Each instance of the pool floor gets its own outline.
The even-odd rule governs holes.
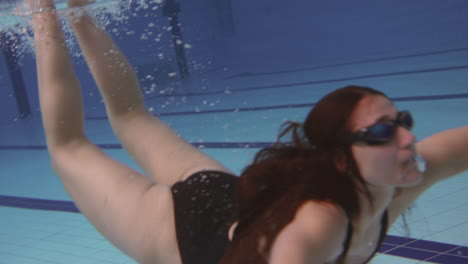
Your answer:
[[[249,163],[254,153],[261,147],[274,141],[279,125],[286,119],[302,120],[312,105],[330,90],[350,84],[371,86],[387,93],[399,108],[412,111],[416,119],[415,135],[420,139],[442,130],[467,124],[468,102],[468,48],[450,52],[429,54],[413,58],[409,57],[315,69],[307,69],[267,75],[263,74],[220,79],[220,88],[209,94],[186,94],[181,90],[173,103],[167,103],[167,97],[147,100],[148,107],[154,107],[155,112],[162,111],[160,118],[176,130],[185,138],[219,160],[236,173]],[[111,245],[90,225],[84,216],[74,211],[74,206],[59,180],[50,167],[50,162],[45,147],[39,112],[35,111],[30,118],[1,124],[0,151],[0,264],[75,263],[79,264],[104,263],[135,263]],[[404,264],[427,263],[468,264],[468,174],[464,173],[434,186],[418,199],[414,207],[406,214],[409,231],[400,220],[391,227],[380,254],[372,260],[372,264]],[[135,164],[119,146],[104,116],[88,116],[86,122],[86,128],[89,138],[115,159],[136,168]],[[229,93],[224,87],[230,86]]]

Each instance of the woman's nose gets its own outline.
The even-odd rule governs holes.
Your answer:
[[[400,146],[403,148],[413,148],[415,143],[416,143],[416,138],[412,132],[406,128],[399,126],[398,129],[398,135]]]

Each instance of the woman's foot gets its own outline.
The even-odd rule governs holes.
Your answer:
[[[42,13],[48,11],[55,10],[55,5],[53,0],[27,0],[26,2],[28,6],[31,13],[31,14]]]
[[[68,2],[67,2],[69,7],[79,7],[88,5],[93,3],[97,1],[95,0],[68,0]]]

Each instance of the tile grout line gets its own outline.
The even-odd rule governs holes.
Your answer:
[[[454,256],[462,258],[466,258],[468,262],[468,257],[466,256],[462,256],[450,254],[446,254],[447,252],[461,248],[463,247],[461,246],[458,247],[454,249],[448,250],[437,255],[436,255],[424,260],[424,261],[428,262],[437,263],[441,263],[439,262],[434,262],[430,260],[433,259],[434,259],[438,257],[443,255]],[[448,263],[443,263],[446,264],[450,264]]]

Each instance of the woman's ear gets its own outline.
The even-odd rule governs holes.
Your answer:
[[[343,149],[338,149],[335,154],[334,157],[334,161],[336,168],[338,171],[343,173],[347,170],[348,164],[348,159]]]

